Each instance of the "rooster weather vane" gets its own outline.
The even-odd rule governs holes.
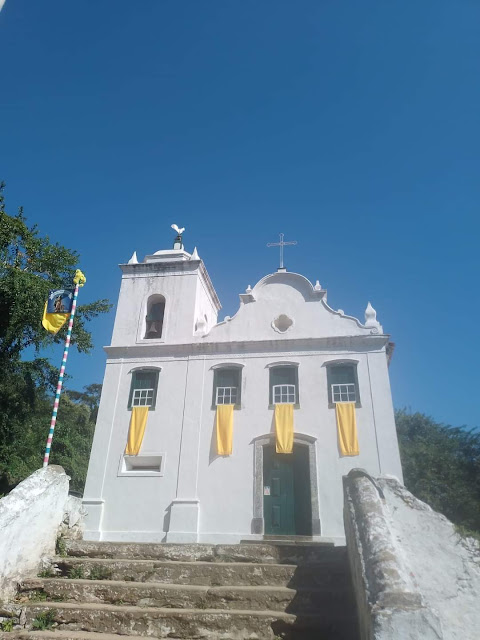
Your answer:
[[[182,235],[185,230],[185,228],[179,228],[175,223],[171,225],[171,228],[177,232],[177,235],[174,241],[173,248],[174,249],[179,250],[183,250],[184,248],[183,246]]]

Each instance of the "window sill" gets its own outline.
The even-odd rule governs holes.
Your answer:
[[[235,404],[234,406],[233,404],[234,410],[235,411],[237,411],[242,409],[242,405]],[[216,410],[218,406],[227,406],[229,405],[224,405],[220,404],[218,405],[213,405],[211,406],[211,410]]]
[[[133,405],[135,406],[131,406],[127,407],[127,410],[130,411],[134,408],[140,408],[145,405]],[[149,412],[150,414],[150,412],[155,410],[155,406],[148,406]]]
[[[117,477],[134,477],[162,477],[164,474],[165,453],[141,453],[136,456],[122,453],[120,457],[119,465],[117,473]]]
[[[337,404],[347,404],[349,403],[342,402],[340,403],[335,403],[329,402],[328,407],[330,409],[335,409],[336,405]],[[362,408],[362,406],[361,402],[357,402],[353,404],[355,404],[355,408]]]
[[[268,407],[269,410],[274,410],[276,404],[282,405],[280,404],[292,404],[290,403],[278,403],[274,404],[269,404]],[[293,406],[294,410],[299,410],[301,407],[299,403],[294,403]]]

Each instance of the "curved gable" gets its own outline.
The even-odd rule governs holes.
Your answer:
[[[314,287],[308,279],[299,274],[287,272],[278,272],[266,276],[259,281],[252,290],[250,286],[245,293],[240,295],[241,304],[236,314],[215,326],[202,340],[209,342],[299,339],[368,335],[372,329],[364,326],[355,318],[346,315],[341,311],[335,311],[326,304],[326,291],[317,283]]]

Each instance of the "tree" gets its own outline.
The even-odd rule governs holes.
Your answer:
[[[77,253],[49,240],[48,236],[41,237],[36,226],[29,227],[24,216],[21,208],[16,216],[9,216],[5,211],[2,182],[0,186],[0,368],[10,362],[17,360],[26,348],[33,346],[37,352],[43,347],[52,343],[63,343],[66,335],[66,325],[55,335],[46,332],[40,324],[49,289],[72,286],[73,278],[79,259]],[[86,322],[109,310],[111,306],[106,299],[101,299],[91,303],[78,306],[72,335],[71,344],[76,346],[80,352],[89,352],[92,346],[91,334],[85,327]]]
[[[96,422],[101,395],[102,385],[97,383],[93,383],[84,387],[84,392],[73,391],[69,390],[69,396],[73,401],[83,403],[88,406],[91,412],[91,419]]]
[[[63,343],[66,336],[67,324],[55,336],[45,331],[41,324],[44,306],[50,289],[72,286],[73,278],[79,259],[78,253],[51,241],[47,236],[41,236],[37,227],[28,225],[21,208],[16,216],[9,216],[4,209],[3,182],[0,186],[0,492],[9,489],[41,465],[58,373],[58,368],[51,365],[47,359],[41,357],[42,348],[53,343]],[[85,469],[77,461],[76,451],[83,451],[85,442],[89,447],[98,404],[100,385],[90,385],[83,393],[62,396],[51,461],[70,465],[80,481]],[[90,331],[86,328],[88,322],[111,307],[107,300],[98,300],[77,307],[71,342],[81,352],[89,352],[93,345]],[[23,358],[27,348],[34,348],[34,358],[28,361]]]
[[[95,421],[96,413],[87,402],[72,400],[72,395],[79,392],[66,391],[63,396],[59,408],[57,424],[55,431],[54,444],[52,451],[51,462],[62,466],[71,478],[70,489],[79,492],[83,491],[88,465],[91,446],[95,428]],[[80,395],[88,396],[88,392]],[[101,391],[101,385],[94,385],[100,387]]]
[[[445,515],[454,523],[473,531],[480,531],[480,431],[457,428],[437,423],[431,418],[421,413],[409,414],[404,410],[396,411],[396,422],[404,475],[405,485],[414,495]]]

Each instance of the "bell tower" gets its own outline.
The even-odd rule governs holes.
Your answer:
[[[184,230],[172,225],[177,232],[173,249],[161,250],[146,256],[143,262],[139,262],[135,252],[127,264],[121,264],[122,278],[111,344],[112,347],[126,347],[136,345],[172,344],[191,343],[193,337],[201,337],[216,324],[220,303],[207,271],[195,248],[192,254],[185,251],[182,238]]]

